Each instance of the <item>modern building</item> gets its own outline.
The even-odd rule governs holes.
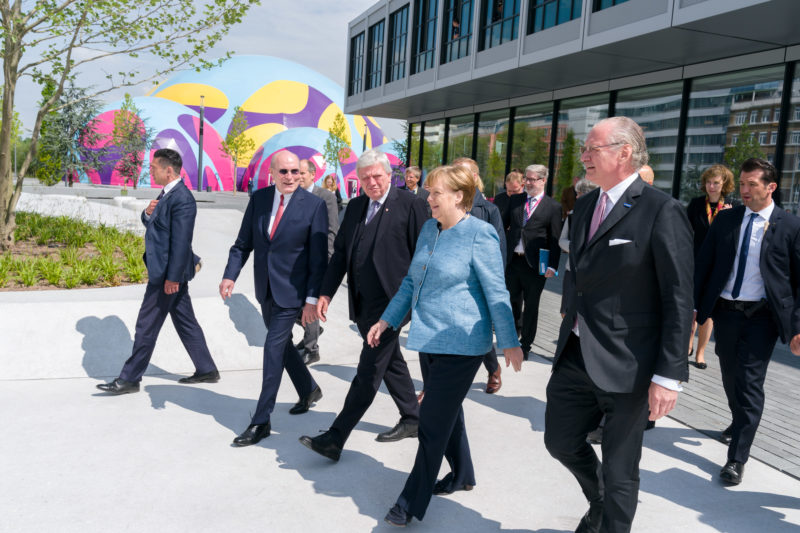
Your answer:
[[[747,144],[774,163],[781,173],[780,193],[785,206],[796,209],[800,195],[800,12],[799,0],[382,0],[350,22],[345,112],[405,119],[409,122],[409,162],[427,169],[466,154],[478,160],[490,197],[509,170],[533,163],[547,164],[552,171],[548,189],[552,194],[577,171],[577,147],[595,122],[607,116],[627,115],[639,122],[645,130],[657,187],[685,199],[698,194],[699,175],[708,165],[726,162],[726,153]]]

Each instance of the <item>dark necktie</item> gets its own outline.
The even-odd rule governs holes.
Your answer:
[[[157,197],[156,200],[159,201],[163,197],[165,193],[163,187],[160,193]]]
[[[759,215],[756,213],[751,213],[749,221],[744,232],[739,255],[739,262],[732,292],[732,296],[735,300],[739,296],[743,280],[749,250],[749,246],[753,223],[754,219]]]
[[[280,196],[280,200],[279,204],[270,234],[270,240],[274,239],[273,238],[284,211],[284,196],[282,193]]]

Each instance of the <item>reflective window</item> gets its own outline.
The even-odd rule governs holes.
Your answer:
[[[472,113],[464,116],[454,117],[449,120],[449,126],[447,152],[447,161],[448,163],[459,157],[472,157],[472,149],[475,117]]]
[[[410,155],[409,166],[416,166],[420,165],[420,151],[421,123],[414,123],[410,125],[411,136],[410,134]]]
[[[621,4],[628,0],[594,0],[593,7],[593,11],[598,11]]]
[[[618,91],[617,97],[616,115],[629,117],[637,122],[644,130],[651,165],[655,174],[654,185],[671,195],[675,163],[675,153],[677,145],[682,93],[682,82],[671,83]],[[696,189],[692,189],[690,197],[696,195]]]
[[[350,62],[350,72],[348,88],[348,95],[351,96],[360,93],[362,90],[363,66],[364,52],[364,33],[362,32],[351,39]]]
[[[471,40],[473,1],[469,0],[445,0],[445,6],[442,35],[443,41],[441,63],[446,63],[469,55]]]
[[[381,85],[382,77],[383,51],[385,23],[383,20],[370,27],[369,32],[369,38],[367,64],[368,68],[367,72],[366,89],[371,89]]]
[[[425,175],[438,166],[442,165],[444,153],[444,144],[445,120],[437,120],[425,122],[424,133],[424,141],[422,153],[422,169]]]
[[[575,177],[584,175],[584,167],[580,160],[579,147],[584,144],[586,137],[591,129],[598,121],[608,117],[608,93],[563,100],[560,107],[558,118],[558,140],[559,145],[556,155],[555,173],[552,168],[550,173],[554,175],[554,194],[557,199],[562,188],[570,186]]]
[[[514,40],[518,37],[519,20],[520,0],[484,0],[481,16],[481,29],[480,50],[488,49],[506,42]]]
[[[689,104],[684,156],[681,166],[681,198],[685,200],[699,194],[699,178],[703,171],[712,164],[726,164],[738,179],[738,171],[742,162],[749,157],[775,158],[775,146],[765,143],[770,133],[777,130],[778,123],[758,124],[758,130],[754,129],[764,109],[773,110],[781,102],[784,66],[776,66],[693,79]],[[738,117],[744,114],[748,119],[741,124]]]
[[[486,197],[494,197],[496,191],[504,186],[506,156],[508,145],[508,134],[510,110],[506,110],[479,113],[477,148],[475,159],[479,167],[481,176],[484,186],[484,193]]]
[[[581,17],[583,0],[530,0],[528,11],[528,34],[534,33]]]
[[[408,18],[408,5],[407,5],[391,14],[389,20],[389,36],[387,64],[387,83],[401,79],[405,77],[406,69],[406,53]]]
[[[513,132],[512,145],[511,168],[523,170],[530,164],[537,164],[548,165],[549,160],[553,106],[552,102],[520,107],[516,108]],[[564,135],[560,132],[558,138],[563,142]]]
[[[800,204],[800,64],[795,69],[792,85],[790,106],[788,112],[789,121],[787,125],[787,135],[782,167],[781,182],[782,193],[781,198],[785,208],[789,209],[797,215]]]
[[[414,37],[412,59],[412,75],[432,68],[434,65],[435,32],[437,13],[437,0],[419,0],[415,2],[414,33]]]

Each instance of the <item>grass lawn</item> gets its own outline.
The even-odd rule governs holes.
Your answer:
[[[130,232],[123,232],[108,226],[93,226],[85,222],[65,217],[51,217],[32,213],[16,212],[15,245],[0,256],[0,290],[33,290],[55,288],[76,288],[113,286],[146,282],[147,274],[142,258],[144,247],[144,238]]]

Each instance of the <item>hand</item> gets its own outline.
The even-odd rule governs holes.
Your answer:
[[[655,383],[651,382],[648,393],[648,398],[650,411],[649,420],[654,421],[668,414],[675,406],[677,400],[678,392],[669,389]]]
[[[373,347],[377,347],[380,343],[380,338],[382,334],[388,327],[388,323],[381,319],[371,327],[367,335],[367,342],[369,346]]]
[[[791,339],[790,344],[790,349],[793,354],[797,356],[800,356],[800,334],[797,334]]]
[[[506,363],[506,367],[512,365],[515,372],[519,372],[522,369],[523,353],[520,347],[515,347],[513,348],[507,348],[503,350]]]
[[[317,303],[316,308],[316,315],[321,322],[326,322],[327,318],[327,312],[331,299],[329,296],[320,296]]]
[[[552,268],[548,268],[545,273],[544,276],[546,278],[551,278],[555,276],[555,272]]]
[[[301,324],[304,327],[309,324],[316,321],[318,319],[316,309],[317,309],[316,305],[307,302],[304,306],[302,311]]]
[[[223,300],[229,299],[232,294],[235,285],[234,281],[227,279],[223,279],[219,286],[219,292]]]
[[[164,287],[164,292],[169,295],[177,293],[179,289],[180,283],[167,280],[165,280]]]
[[[153,199],[155,200],[151,200],[148,206],[145,211],[146,212],[147,216],[151,216],[155,208],[158,203],[158,200]]]

